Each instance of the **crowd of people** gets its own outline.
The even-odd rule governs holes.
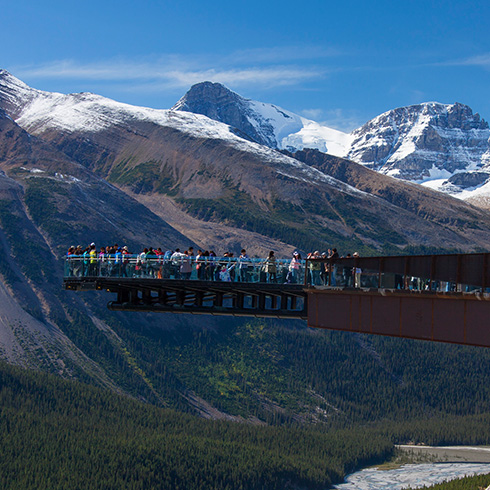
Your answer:
[[[358,260],[354,260],[360,256],[357,252],[340,256],[335,247],[323,253],[316,251],[307,254],[305,261],[299,251],[294,251],[289,259],[277,259],[274,251],[270,251],[265,258],[250,257],[244,248],[237,257],[232,251],[219,255],[214,252],[200,249],[195,252],[192,246],[182,251],[178,248],[164,251],[160,248],[145,247],[140,253],[131,253],[127,246],[111,245],[97,248],[94,242],[87,247],[71,246],[68,250],[65,265],[65,277],[106,277],[143,278],[236,282],[252,282],[286,284],[306,284],[314,286],[367,287],[381,287],[379,271],[361,270]],[[398,289],[456,291],[461,289],[461,285],[454,282],[433,281],[426,279],[398,274],[387,274],[383,281],[383,286]],[[466,291],[472,291],[471,286],[466,286]],[[346,261],[337,259],[355,259]]]
[[[78,277],[92,276],[143,277],[166,279],[194,279],[206,281],[288,283],[304,283],[306,271],[308,275],[308,282],[313,285],[336,285],[339,280],[346,286],[360,287],[360,269],[345,266],[341,269],[331,260],[309,260],[305,271],[306,262],[298,251],[294,251],[290,259],[277,259],[273,250],[264,258],[251,258],[243,248],[237,257],[231,252],[226,252],[219,256],[213,251],[199,249],[195,252],[192,246],[183,251],[179,248],[164,251],[160,248],[147,247],[138,253],[131,253],[127,246],[111,245],[97,248],[94,242],[87,247],[71,246],[67,253],[67,275]],[[317,251],[307,254],[307,259],[340,259],[337,249],[333,248],[322,254]],[[352,257],[357,257],[357,252]],[[351,257],[350,253],[345,257]]]
[[[343,286],[351,287],[352,286],[357,288],[361,287],[361,278],[362,268],[355,266],[342,266],[340,271],[339,266],[335,263],[335,259],[341,258],[336,248],[334,248],[320,254],[319,250],[307,255],[307,259],[329,259],[329,261],[309,261],[310,275],[310,284],[315,285],[325,285],[336,286],[338,281],[341,280]],[[354,258],[359,257],[359,252],[352,254],[348,253],[344,258]]]

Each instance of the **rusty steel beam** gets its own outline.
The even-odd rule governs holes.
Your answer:
[[[307,289],[308,305],[308,326],[311,327],[424,340],[490,347],[490,294],[482,294],[414,292],[390,290],[363,290]]]

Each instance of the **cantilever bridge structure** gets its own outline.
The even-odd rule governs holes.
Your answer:
[[[65,262],[64,289],[78,291],[99,290],[116,294],[114,300],[108,303],[108,309],[117,310],[286,318],[306,320],[309,327],[490,347],[490,253],[346,258],[305,260],[292,276],[289,270],[290,260],[277,260],[277,274],[267,274],[264,259],[251,259],[246,262],[228,258],[164,260],[160,258],[141,260],[138,256],[93,258],[71,256]]]

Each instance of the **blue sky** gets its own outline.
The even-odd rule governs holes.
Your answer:
[[[206,80],[221,82],[244,97],[271,103],[342,130],[350,130],[383,112],[397,107],[428,101],[466,103],[488,121],[490,117],[490,4],[489,0],[473,1],[319,1],[261,0],[208,1],[108,0],[73,2],[53,0],[10,1],[0,0],[0,66],[36,89],[66,93],[89,91],[131,104],[168,109],[195,83]]]

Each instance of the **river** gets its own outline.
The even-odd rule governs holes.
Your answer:
[[[375,468],[368,468],[352,474],[347,477],[344,483],[334,486],[335,489],[342,490],[400,490],[410,488],[414,489],[472,475],[490,473],[490,463],[424,463],[422,464],[408,464],[396,469],[388,470],[382,470]]]
[[[414,489],[464,477],[465,476],[490,473],[490,447],[454,447],[398,446],[399,450],[408,453],[413,457],[432,458],[431,462],[424,462],[413,464],[406,464],[394,469],[367,468],[352,474],[347,477],[344,483],[334,486],[337,490],[400,490],[410,488]]]

